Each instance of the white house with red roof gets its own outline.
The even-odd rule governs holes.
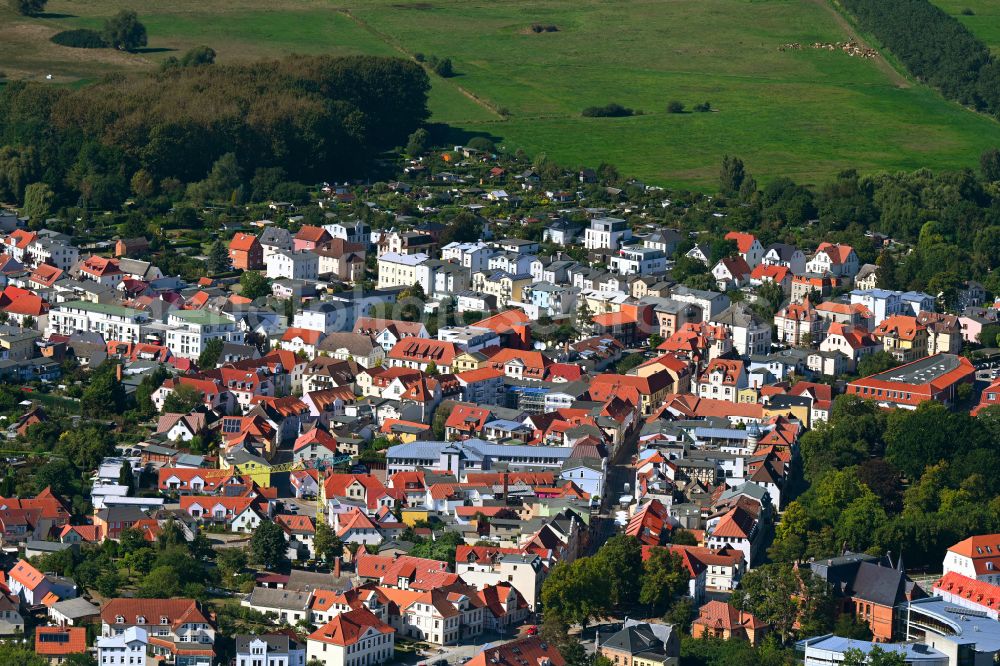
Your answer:
[[[824,242],[819,245],[815,254],[806,264],[806,272],[821,275],[829,274],[838,278],[853,278],[858,272],[860,267],[858,255],[850,245]]]
[[[180,509],[199,522],[227,526],[232,532],[249,533],[256,529],[267,516],[267,511],[262,509],[260,503],[256,497],[203,496],[188,495],[180,497]]]
[[[340,540],[346,544],[379,545],[384,539],[382,533],[367,512],[356,507],[351,507],[345,512],[331,512],[332,527]]]
[[[7,574],[7,585],[12,594],[20,597],[26,606],[36,606],[49,601],[54,602],[63,599],[75,598],[77,594],[77,587],[71,580],[44,574],[22,558]]]
[[[336,438],[328,432],[318,427],[313,428],[299,436],[293,444],[293,460],[298,461],[332,457],[338,455],[338,450]]]
[[[725,292],[745,286],[750,281],[752,269],[741,256],[736,257],[726,257],[718,261],[711,271],[713,277],[719,290]]]
[[[759,527],[759,519],[743,506],[737,505],[720,517],[709,521],[705,542],[707,547],[720,549],[728,546],[741,552],[748,566],[753,566],[758,562],[760,550],[763,546],[762,531]]]
[[[290,327],[283,334],[279,342],[280,348],[296,353],[301,351],[310,357],[316,356],[316,348],[324,334],[320,331],[302,328]]]
[[[110,259],[95,255],[91,255],[78,263],[71,271],[80,279],[93,281],[103,285],[115,286],[125,278],[126,273],[120,269],[118,260]]]
[[[732,240],[736,242],[739,255],[751,269],[757,266],[763,259],[765,255],[765,251],[762,245],[759,241],[753,234],[734,231],[725,234],[725,240]]]
[[[391,367],[403,367],[417,369],[424,371],[433,363],[439,372],[447,373],[451,372],[451,368],[456,356],[460,354],[461,350],[455,343],[425,338],[409,337],[401,340],[394,345],[387,355],[387,364]]]
[[[697,379],[693,384],[693,393],[701,398],[716,399],[732,402],[738,402],[738,395],[741,390],[749,386],[749,380],[744,363],[740,360],[716,358],[710,361],[704,372]]]
[[[995,533],[970,537],[950,547],[946,553],[943,563],[943,572],[960,574],[969,578],[1000,585],[1000,534]]]
[[[107,638],[121,635],[131,627],[143,629],[149,637],[149,651],[154,658],[159,657],[174,663],[183,663],[189,666],[210,666],[214,663],[216,630],[212,620],[193,599],[160,599],[119,598],[108,600],[101,610],[101,636]]]
[[[391,661],[394,657],[394,638],[396,630],[383,622],[367,608],[358,608],[350,611],[341,613],[309,635],[306,640],[307,646],[307,657],[310,662],[316,661],[324,666],[371,666]]]
[[[232,473],[220,474],[219,470],[209,469],[168,467],[161,467],[158,471],[158,489],[162,492],[184,494],[196,494],[215,493],[220,491],[234,479]],[[239,479],[235,479],[236,483],[240,483]]]
[[[319,471],[314,469],[292,471],[289,476],[289,482],[296,498],[305,498],[318,496],[319,492]]]
[[[371,474],[355,474],[331,473],[321,483],[321,500],[327,508],[327,513],[330,524],[334,525],[334,514],[343,511],[342,506],[349,510],[354,507],[360,508],[369,513],[374,513],[383,506],[392,507],[395,501],[394,497],[377,477]]]
[[[821,335],[823,320],[819,317],[808,297],[801,302],[791,302],[774,314],[774,323],[776,328],[778,341],[793,346],[816,344]]]
[[[858,362],[864,357],[882,349],[882,343],[864,328],[853,327],[843,323],[830,323],[826,336],[820,343],[819,348],[820,352],[839,352],[849,359],[849,369],[853,371],[856,367]]]
[[[3,239],[4,249],[5,254],[22,264],[29,262],[28,251],[28,247],[37,237],[37,233],[23,229],[16,229]]]
[[[758,287],[768,282],[776,284],[780,286],[785,294],[790,293],[792,281],[792,272],[788,267],[766,264],[759,264],[750,272],[749,282],[751,286]]]

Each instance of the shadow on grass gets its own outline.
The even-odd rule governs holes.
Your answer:
[[[478,137],[483,137],[489,140],[495,144],[502,141],[503,137],[499,136],[483,131],[470,131],[459,128],[443,123],[428,123],[426,127],[435,143],[443,144],[466,145],[471,138]]]
[[[37,18],[46,19],[64,19],[77,18],[77,16],[72,14],[64,13],[52,13],[46,12],[37,15]]]
[[[148,47],[146,48],[135,49],[134,53],[143,54],[151,54],[177,51],[178,49],[174,48],[164,47]]]

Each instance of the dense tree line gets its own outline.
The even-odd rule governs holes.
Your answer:
[[[973,35],[964,25],[928,0],[842,0],[844,5],[856,18],[862,29],[872,34],[902,62],[914,76],[940,90],[947,97],[963,104],[995,115],[1000,113],[1000,63],[992,58],[988,47]]]
[[[686,593],[690,576],[679,555],[665,548],[654,549],[644,561],[641,543],[634,537],[623,534],[610,538],[593,556],[579,558],[571,562],[560,562],[552,570],[542,587],[541,596],[545,610],[545,622],[560,625],[581,624],[585,626],[589,620],[615,609],[640,608],[645,612],[660,615],[669,608],[678,597]]]
[[[808,251],[822,241],[852,244],[862,262],[879,264],[881,287],[897,289],[918,289],[941,295],[945,306],[951,306],[963,280],[981,280],[992,293],[1000,293],[1000,272],[992,270],[1000,261],[1000,152],[990,149],[982,155],[980,175],[970,170],[934,172],[928,170],[862,175],[853,170],[844,171],[825,184],[810,188],[786,178],[778,178],[758,188],[740,159],[727,157],[721,170],[719,188],[724,197],[690,203],[679,195],[664,221],[685,231],[709,231],[698,242],[710,245],[732,229],[753,232],[765,247],[774,242],[792,243]],[[686,276],[703,270],[687,261],[682,267]],[[883,236],[911,247],[882,246]]]
[[[768,555],[775,561],[782,562],[828,557],[839,553],[845,547],[856,552],[902,553],[907,566],[939,567],[946,549],[966,536],[1000,530],[1000,483],[987,472],[1000,466],[1000,456],[994,443],[1000,438],[1000,408],[988,408],[974,418],[965,412],[952,412],[939,403],[925,402],[915,410],[884,411],[851,395],[836,398],[830,421],[805,434],[800,442],[804,471],[811,487],[786,507]]]
[[[172,67],[159,72],[135,76],[111,75],[92,85],[75,90],[15,81],[0,91],[0,200],[23,202],[29,184],[44,182],[64,204],[79,200],[92,207],[117,209],[129,195],[147,196],[158,190],[177,193],[188,183],[205,183],[199,192],[208,198],[239,196],[254,177],[266,177],[269,170],[280,170],[280,180],[308,182],[355,174],[375,152],[401,144],[427,116],[428,77],[416,63],[390,58],[317,56],[249,64]]]

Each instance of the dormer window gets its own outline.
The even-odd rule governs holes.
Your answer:
[[[146,619],[145,617],[141,615],[136,617],[136,624],[137,624],[141,625],[146,624]]]
[[[160,620],[160,624],[163,625],[169,625],[170,622],[168,617],[166,616],[161,616]]]
[[[115,620],[117,624],[123,624],[125,621],[124,617],[120,615],[116,616]]]

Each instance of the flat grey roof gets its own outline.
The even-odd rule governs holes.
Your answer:
[[[876,374],[871,378],[883,381],[913,384],[926,384],[959,367],[959,357],[951,354],[937,354]]]

